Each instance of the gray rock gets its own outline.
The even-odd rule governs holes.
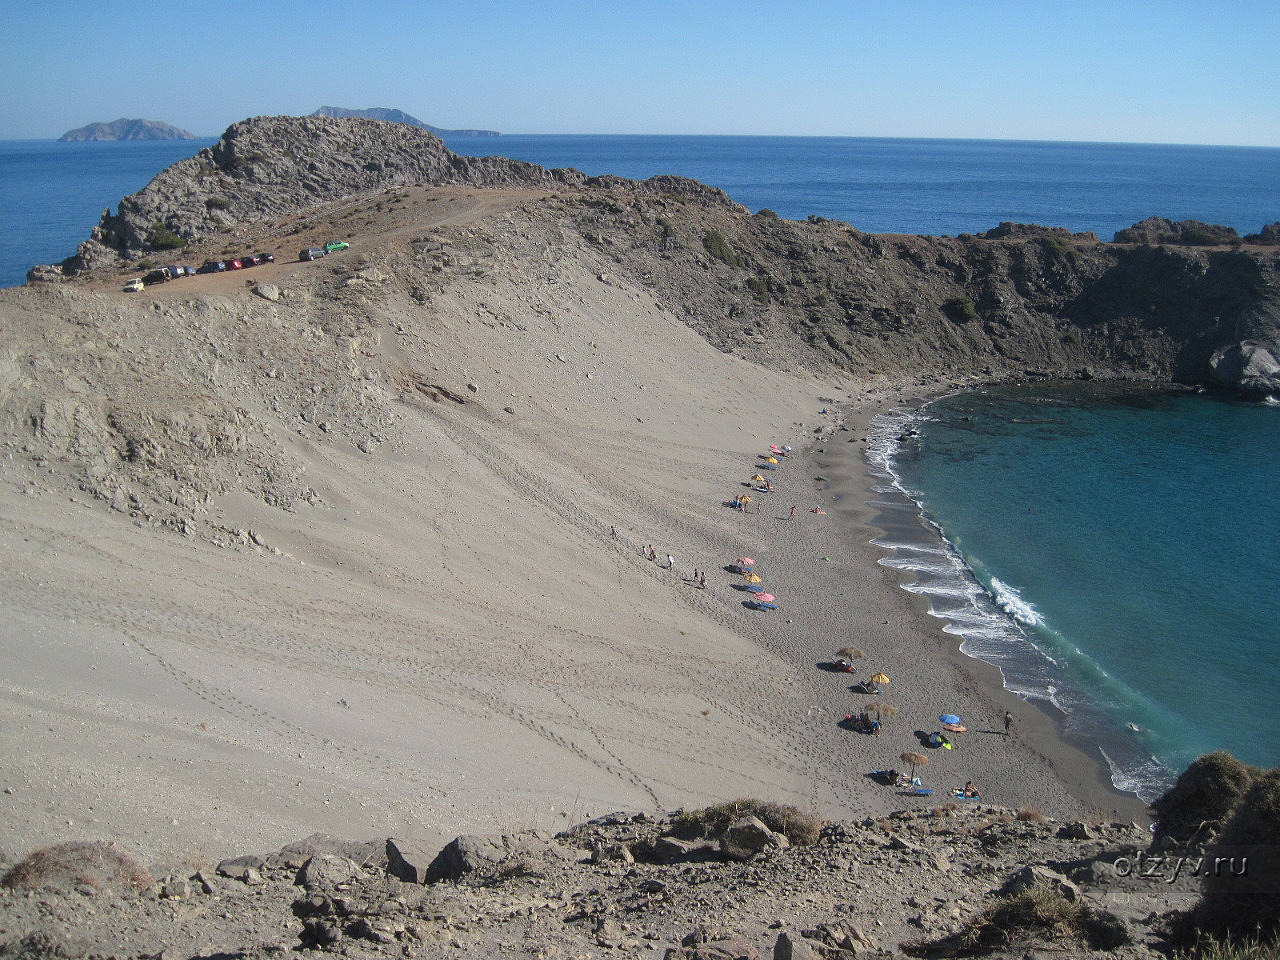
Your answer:
[[[823,956],[810,942],[799,936],[794,936],[784,930],[778,937],[773,949],[772,960],[823,960]]]
[[[1042,865],[1026,865],[1013,874],[1000,889],[1000,896],[1005,897],[1017,896],[1038,885],[1046,886],[1063,896],[1066,900],[1075,901],[1080,898],[1081,892],[1078,886],[1064,876]]]
[[[664,956],[664,960],[759,960],[759,954],[753,945],[733,931],[722,928],[700,926],[682,939],[680,947],[668,949]]]
[[[894,833],[889,842],[889,847],[892,849],[910,852],[917,852],[919,849],[918,845]]]
[[[266,858],[266,866],[282,866],[297,870],[314,856],[328,854],[347,858],[361,865],[384,867],[387,861],[382,842],[376,841],[355,841],[336,838],[326,834],[317,833],[285,846],[276,853]],[[257,535],[251,532],[251,537],[258,543]]]
[[[1255,397],[1280,394],[1280,345],[1258,341],[1247,340],[1223,348],[1214,353],[1210,361],[1211,375],[1216,382]]]
[[[634,857],[629,847],[622,843],[607,843],[596,847],[592,853],[591,858],[593,863],[614,862],[634,863]]]
[[[695,860],[703,860],[713,856],[718,856],[719,850],[717,845],[707,840],[689,841],[663,835],[653,842],[653,858],[659,863],[667,864]]]
[[[1064,839],[1081,841],[1086,840],[1090,840],[1095,837],[1086,824],[1080,821],[1076,821],[1062,826],[1057,832],[1058,837]]]
[[[737,821],[725,830],[719,841],[721,852],[731,859],[745,861],[763,852],[774,852],[789,846],[789,842],[785,836],[772,831],[755,816],[747,816]]]
[[[259,872],[264,863],[263,858],[251,855],[247,855],[222,861],[216,867],[216,873],[229,878],[252,884],[260,883],[262,878]]]
[[[478,870],[494,866],[513,854],[537,856],[546,853],[552,844],[545,836],[532,832],[499,836],[465,835],[457,837],[442,849],[428,867],[427,878],[429,882],[444,880],[458,880]]]
[[[359,871],[358,865],[348,858],[330,854],[322,854],[310,858],[299,871],[295,882],[307,889],[330,889],[349,883],[355,879]]]
[[[171,876],[161,885],[160,896],[165,899],[181,900],[190,898],[192,891],[191,885],[188,879],[184,877]]]
[[[252,293],[271,302],[278,302],[281,298],[281,292],[279,287],[274,284],[264,283],[260,283],[255,285],[252,289]]]
[[[386,842],[386,850],[388,862],[388,872],[404,882],[417,884],[426,883],[429,866],[433,858],[424,848],[410,841],[390,837]]]
[[[28,270],[26,277],[28,283],[46,283],[59,282],[65,279],[62,269],[58,265],[48,264],[38,264]]]

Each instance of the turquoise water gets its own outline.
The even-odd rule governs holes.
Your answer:
[[[1174,772],[1202,753],[1222,748],[1253,764],[1280,766],[1275,730],[1280,711],[1280,500],[1275,496],[1276,456],[1280,448],[1280,406],[1237,402],[1189,393],[1161,394],[1076,385],[1058,388],[1000,388],[942,398],[915,415],[882,418],[877,458],[941,532],[949,549],[930,536],[911,538],[902,525],[885,542],[897,547],[884,562],[916,573],[913,591],[925,594],[971,654],[1000,663],[1009,687],[1029,697],[1049,698],[1067,712],[1067,731],[1105,753],[1117,785],[1151,799]]]

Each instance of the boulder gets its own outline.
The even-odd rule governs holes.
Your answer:
[[[1069,901],[1075,901],[1080,898],[1081,892],[1078,886],[1063,875],[1041,865],[1027,865],[1015,872],[1000,889],[999,896],[1004,897],[1017,896],[1038,885],[1046,886],[1060,894]]]
[[[823,960],[823,956],[811,943],[800,936],[796,936],[784,931],[778,937],[773,949],[772,960]]]
[[[652,858],[656,863],[667,864],[695,860],[718,859],[719,849],[715,843],[705,840],[690,841],[663,835],[655,840],[652,847]]]
[[[26,277],[28,283],[46,283],[59,282],[65,279],[64,273],[58,265],[50,264],[37,264],[28,270]]]
[[[252,293],[271,302],[278,302],[281,297],[281,293],[280,289],[277,285],[268,283],[258,283],[252,289]]]
[[[624,843],[606,843],[596,847],[592,852],[591,858],[593,863],[612,862],[634,863],[634,857],[629,848]]]
[[[1076,821],[1062,826],[1057,832],[1058,838],[1079,841],[1090,840],[1095,837],[1086,824],[1080,821]]]
[[[390,837],[386,842],[386,850],[388,862],[387,870],[390,874],[407,883],[421,884],[427,882],[428,870],[433,858],[424,848],[410,841]]]
[[[1236,344],[1229,345],[1215,352],[1210,360],[1211,373],[1215,382],[1240,391],[1247,395],[1261,398],[1268,395],[1280,394],[1280,345],[1259,341],[1247,340]]]
[[[268,867],[282,866],[297,870],[314,856],[329,854],[347,858],[359,864],[382,867],[386,865],[386,856],[379,841],[355,841],[336,838],[328,834],[317,833],[285,846],[279,851],[267,857],[265,863]],[[256,532],[250,531],[249,536],[254,542],[265,545]]]
[[[263,858],[251,855],[222,860],[216,867],[216,872],[223,876],[248,883],[257,883],[261,881],[260,870],[264,864]]]
[[[664,960],[759,960],[759,953],[752,944],[733,931],[723,928],[700,926],[683,938],[679,947],[668,949],[664,955]]]
[[[299,871],[295,882],[309,890],[318,889],[330,889],[349,883],[355,879],[359,871],[358,865],[348,858],[330,854],[323,854],[309,858]]]
[[[513,854],[530,855],[536,856],[548,853],[553,842],[543,835],[534,832],[498,836],[478,835],[465,835],[457,837],[442,849],[429,866],[427,872],[427,882],[436,882],[440,880],[458,880],[477,871],[494,866]]]
[[[789,846],[789,842],[784,835],[771,831],[764,823],[754,816],[747,816],[730,825],[720,837],[720,850],[725,856],[736,860],[745,861],[763,852],[773,852]]]

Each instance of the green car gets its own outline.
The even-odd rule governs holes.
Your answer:
[[[332,241],[325,243],[324,248],[327,254],[350,248],[350,243],[343,241]]]

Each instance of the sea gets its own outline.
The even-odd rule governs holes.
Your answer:
[[[904,588],[926,596],[935,616],[966,653],[1000,666],[1007,688],[1056,712],[1067,735],[1107,763],[1115,786],[1152,800],[1196,755],[1225,748],[1251,764],[1280,765],[1273,725],[1280,712],[1280,550],[1280,497],[1275,496],[1275,451],[1280,449],[1280,406],[1185,392],[1167,393],[1073,385],[996,388],[948,396],[879,417],[869,445],[871,469],[877,476],[883,563],[903,570]],[[450,149],[469,156],[501,155],[549,166],[637,178],[676,173],[719,187],[753,212],[767,207],[785,218],[826,217],[868,232],[952,235],[983,232],[1005,221],[1053,225],[1110,239],[1116,231],[1152,215],[1230,225],[1244,235],[1280,218],[1280,149],[1216,146],[870,138],[507,135],[445,138]],[[67,258],[106,209],[143,186],[164,167],[215,141],[65,144],[52,141],[0,141],[0,286],[21,284],[30,265]]]

